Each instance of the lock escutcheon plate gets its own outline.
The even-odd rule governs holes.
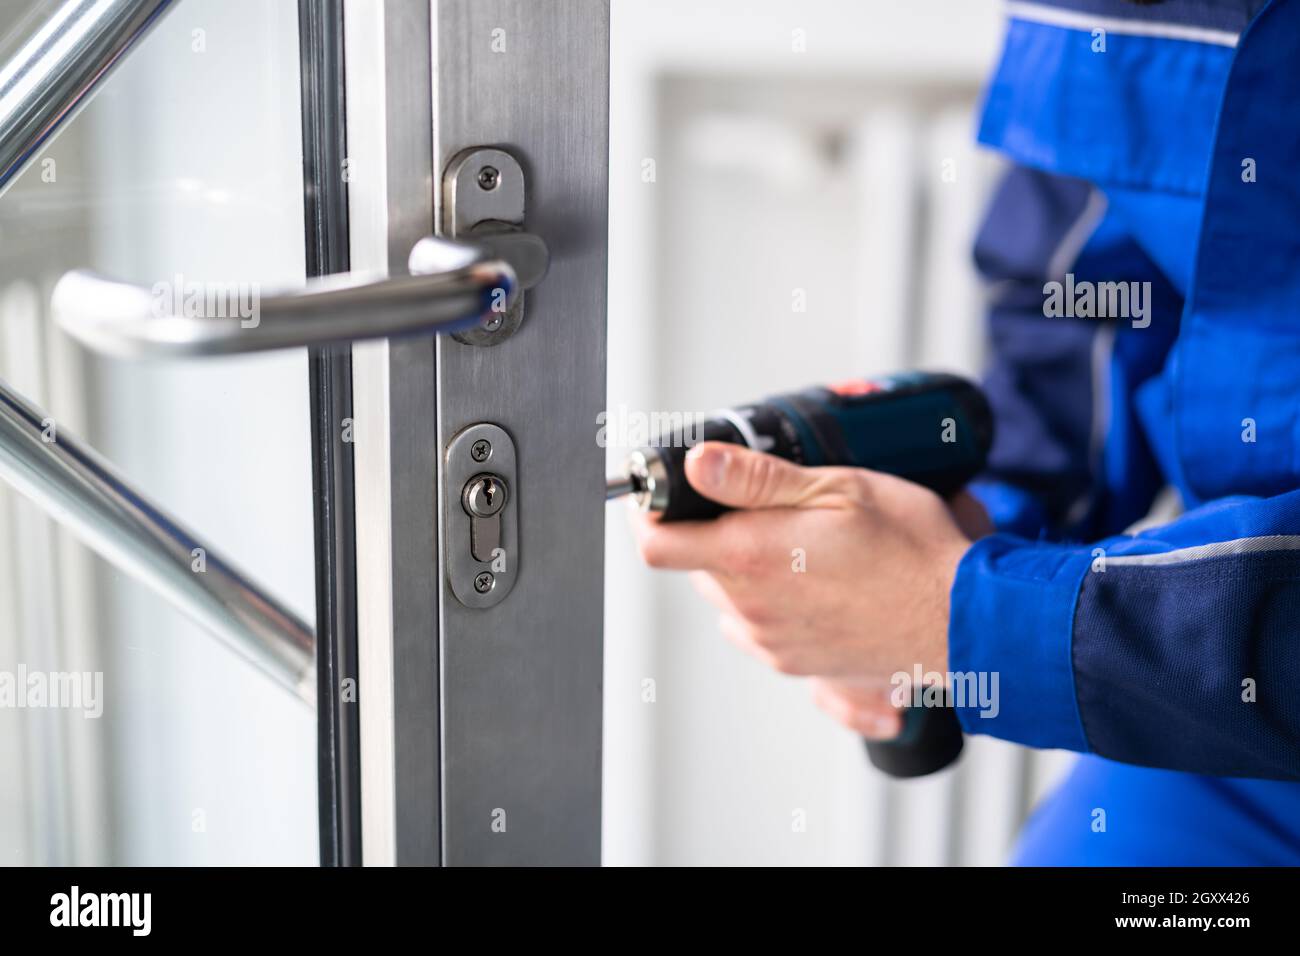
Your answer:
[[[518,573],[519,557],[516,458],[514,443],[504,429],[491,423],[478,423],[460,430],[447,446],[442,484],[445,505],[442,537],[445,578],[454,597],[468,608],[489,608],[501,602],[510,593]]]

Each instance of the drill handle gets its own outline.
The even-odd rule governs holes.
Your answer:
[[[904,712],[904,729],[897,738],[887,741],[866,741],[866,748],[872,764],[885,773],[900,778],[923,776],[945,768],[957,759],[963,747],[962,729],[954,711],[949,707],[909,707]]]

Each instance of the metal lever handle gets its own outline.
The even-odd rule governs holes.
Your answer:
[[[111,280],[88,271],[69,271],[56,284],[51,302],[55,319],[67,333],[97,351],[117,356],[158,358],[226,355],[378,338],[449,333],[473,327],[490,313],[509,309],[521,290],[539,281],[548,263],[545,243],[535,235],[519,234],[509,238],[487,237],[481,242],[465,242],[426,237],[414,246],[409,261],[410,276],[352,273],[308,280],[303,289],[261,297],[256,288],[211,286],[186,289],[160,283],[151,289]]]

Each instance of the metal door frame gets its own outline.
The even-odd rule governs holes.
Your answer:
[[[346,344],[308,349],[315,554],[319,862],[327,867],[361,864],[359,722],[354,692],[357,672],[355,561],[355,522],[352,444],[344,438],[352,414],[351,346]],[[306,275],[312,277],[346,272],[350,269],[348,237],[348,193],[343,164],[347,156],[343,48],[343,0],[298,0],[300,44]]]
[[[362,857],[367,864],[597,864],[600,856],[604,456],[596,441],[597,415],[604,406],[609,12],[606,0],[344,0],[351,267],[402,271],[414,241],[442,229],[442,175],[452,157],[470,146],[505,148],[523,164],[528,191],[526,227],[550,244],[550,276],[527,295],[526,320],[508,342],[479,348],[446,337],[357,344],[352,356],[361,781]],[[455,433],[474,423],[494,423],[510,434],[518,454],[516,586],[494,608],[470,609],[453,596],[446,579],[446,529],[440,515],[459,504],[460,488],[444,488],[444,452]]]

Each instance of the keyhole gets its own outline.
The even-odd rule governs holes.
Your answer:
[[[486,519],[495,518],[507,504],[508,490],[498,477],[490,474],[475,475],[468,481],[462,493],[462,504],[466,512],[476,519]]]

